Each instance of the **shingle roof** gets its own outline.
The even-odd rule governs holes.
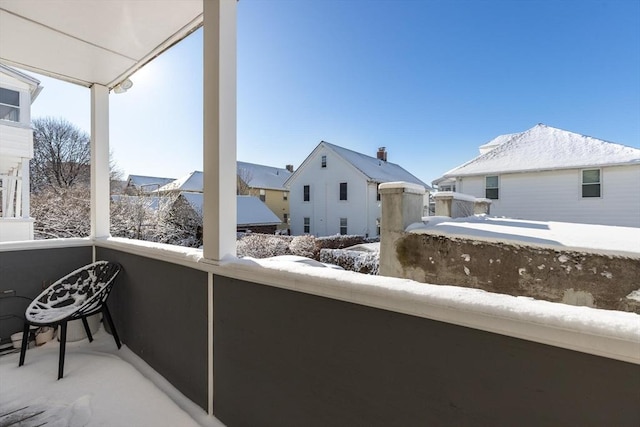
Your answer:
[[[203,172],[199,171],[194,171],[161,187],[158,192],[180,191],[199,192],[203,192]]]
[[[250,182],[245,182],[249,187],[254,188],[285,190],[284,182],[293,174],[286,169],[238,161],[237,164],[237,172],[241,179]]]
[[[127,181],[127,186],[131,185],[138,188],[149,187],[154,187],[152,188],[145,189],[150,192],[156,190],[160,187],[165,185],[175,180],[174,178],[158,177],[135,175],[129,175]]]
[[[259,198],[251,196],[237,196],[237,226],[264,225],[278,225],[282,222]],[[179,196],[184,198],[197,212],[202,212],[203,206],[203,193],[198,193],[182,192]]]
[[[443,178],[494,173],[501,173],[543,170],[580,168],[630,164],[640,164],[640,149],[630,147],[559,129],[542,124],[538,124],[525,132],[500,136],[482,147],[496,146],[496,148],[477,157],[468,162],[445,173]]]

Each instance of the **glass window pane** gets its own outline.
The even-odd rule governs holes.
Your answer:
[[[0,105],[0,119],[18,122],[19,120],[19,108],[15,107],[12,107],[4,105]]]
[[[19,100],[20,96],[18,91],[11,90],[3,88],[0,88],[0,103],[14,106],[18,107],[20,105]]]
[[[600,181],[600,170],[596,169],[594,170],[586,170],[582,171],[583,179],[583,183],[586,184],[599,183]]]
[[[582,197],[600,197],[600,184],[590,184],[586,185],[582,185]]]
[[[498,199],[498,191],[500,191],[496,188],[492,188],[494,189],[487,188],[486,191],[486,195],[485,197],[489,199]]]
[[[486,179],[486,188],[497,188],[498,186],[498,176],[487,176]]]

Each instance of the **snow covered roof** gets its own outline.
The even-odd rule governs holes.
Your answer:
[[[127,186],[133,186],[137,188],[146,190],[149,192],[156,190],[160,187],[165,185],[175,180],[174,178],[158,177],[135,175],[129,175],[127,182]]]
[[[433,182],[438,182],[445,178],[464,176],[529,171],[578,168],[636,164],[640,165],[640,149],[634,148],[559,129],[542,124],[538,124],[525,132],[499,136],[481,147],[481,151],[490,149],[472,160],[445,173],[442,178]]]
[[[565,249],[586,249],[611,255],[616,254],[640,258],[640,228],[586,224],[545,221],[536,221],[494,217],[483,215],[474,216],[454,219],[440,216],[423,218],[423,223],[411,224],[407,230],[416,233],[425,233],[469,238],[490,241],[509,241],[513,243]]]
[[[199,171],[194,171],[178,179],[171,181],[157,190],[161,193],[175,191],[200,192],[203,192],[203,172]]]
[[[259,198],[252,196],[243,196],[239,195],[237,198],[237,226],[278,225],[282,222],[279,217],[274,214]],[[191,206],[195,211],[202,212],[203,206],[203,193],[180,192],[180,197],[184,198]]]
[[[417,184],[422,186],[429,191],[431,187],[407,171],[399,165],[373,157],[342,147],[324,141],[319,144],[303,163],[303,166],[313,155],[313,153],[324,147],[325,148],[332,151],[349,163],[355,168],[365,175],[368,180],[374,182],[379,183],[401,181]],[[301,167],[292,175],[296,175],[303,168]]]
[[[242,180],[251,188],[273,189],[278,190],[285,190],[284,183],[290,177],[292,173],[286,169],[238,161],[237,164],[237,173]]]

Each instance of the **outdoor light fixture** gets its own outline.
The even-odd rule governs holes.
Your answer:
[[[127,79],[118,84],[113,88],[114,92],[114,93],[119,94],[123,93],[130,89],[133,85],[133,82],[129,79]]]

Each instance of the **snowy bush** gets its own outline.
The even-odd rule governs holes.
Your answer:
[[[367,252],[351,250],[337,249],[322,249],[320,252],[320,262],[338,265],[346,270],[353,271],[365,274],[377,275],[379,270],[379,252]]]
[[[312,258],[317,260],[319,255],[319,248],[316,244],[316,237],[309,235],[302,235],[293,237],[289,246],[289,249],[292,254],[305,257]]]
[[[320,237],[315,240],[317,245],[320,249],[340,249],[344,248],[358,244],[365,243],[365,237],[358,235],[332,235],[334,236]]]
[[[238,257],[248,256],[256,258],[265,258],[274,256],[291,254],[289,249],[289,245],[292,239],[290,236],[281,236],[253,233],[244,235],[239,241],[238,239],[236,248]]]

